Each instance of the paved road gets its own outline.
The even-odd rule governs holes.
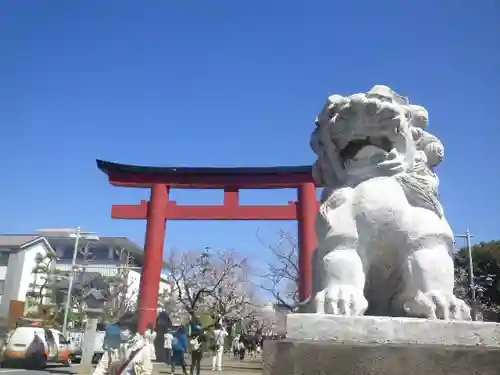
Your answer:
[[[69,367],[70,368],[61,366],[56,365],[52,366],[48,366],[45,370],[40,371],[36,370],[30,370],[18,368],[0,368],[0,375],[49,375],[69,375],[74,374],[78,372],[78,366],[76,365]]]
[[[223,363],[223,372],[211,372],[211,360],[206,355],[202,362],[201,371],[201,375],[215,374],[234,375],[251,375],[260,374],[262,366],[261,365],[260,360],[249,360],[241,361],[230,359],[224,356]],[[161,375],[165,375],[169,374],[169,368],[165,364],[157,363],[155,365],[155,373]],[[181,374],[181,369],[177,366],[176,374]]]
[[[234,375],[249,375],[261,373],[261,368],[259,360],[237,361],[224,358],[223,365],[223,373],[212,372],[209,358],[205,358],[202,363],[202,368],[201,375],[215,374]],[[0,375],[70,375],[77,374],[79,369],[79,365],[74,365],[71,367],[65,367],[58,365],[50,365],[43,371],[14,368],[0,368]],[[164,363],[155,363],[153,375],[168,375],[170,370]],[[178,366],[175,373],[181,375],[181,370]]]

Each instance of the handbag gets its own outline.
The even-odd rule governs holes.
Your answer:
[[[219,332],[216,339],[212,342],[209,349],[213,352],[217,351],[218,342],[220,335],[222,331],[223,330],[219,330]]]
[[[200,345],[201,345],[197,338],[196,337],[192,339],[191,339],[190,343],[191,349],[191,351],[198,351],[200,349]]]
[[[128,358],[120,365],[116,366],[116,368],[112,370],[114,370],[115,371],[110,371],[110,374],[115,375],[122,375],[136,356],[146,345],[147,344],[143,341],[142,341],[137,348],[133,348],[136,350],[132,350]]]

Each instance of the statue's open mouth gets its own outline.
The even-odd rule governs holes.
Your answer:
[[[393,143],[386,137],[377,137],[371,136],[363,139],[355,139],[350,141],[345,148],[343,148],[340,152],[341,159],[345,161],[353,159],[356,155],[362,149],[367,146],[375,146],[389,153],[393,147]]]

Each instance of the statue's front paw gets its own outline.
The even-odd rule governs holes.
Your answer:
[[[450,314],[452,320],[471,320],[471,310],[470,308],[465,301],[454,296],[452,296],[452,301]]]
[[[325,313],[329,314],[349,316],[359,316],[364,314],[368,306],[368,302],[364,296],[363,290],[349,285],[333,285],[325,289]]]
[[[471,320],[470,309],[468,305],[463,300],[456,298],[453,294],[445,293],[438,291],[430,291],[426,293],[419,292],[417,296],[412,300],[405,303],[404,308],[408,316],[432,319],[451,320]]]

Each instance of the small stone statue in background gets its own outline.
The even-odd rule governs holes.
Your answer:
[[[375,86],[370,92],[346,96],[332,95],[316,120],[316,128],[312,134],[311,145],[318,158],[313,169],[314,178],[325,187],[317,220],[318,249],[316,269],[322,269],[321,283],[314,288],[314,304],[316,312],[351,316],[367,314],[382,316],[406,316],[450,320],[470,320],[470,311],[466,303],[453,295],[454,269],[451,255],[453,250],[453,233],[447,222],[438,197],[439,180],[433,169],[443,160],[444,147],[436,137],[427,132],[428,116],[425,108],[410,104],[407,98],[402,97],[386,86]]]

